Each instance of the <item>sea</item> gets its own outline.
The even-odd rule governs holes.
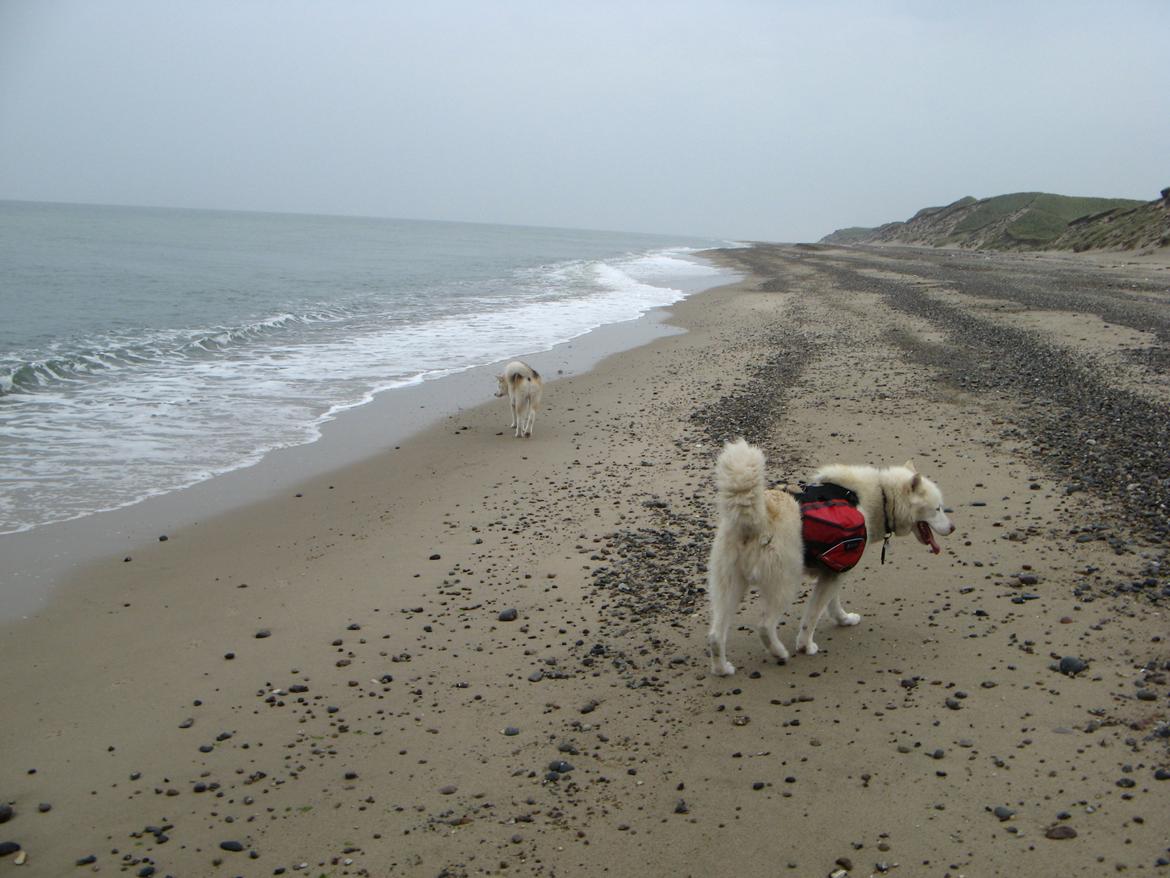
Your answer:
[[[124,507],[255,463],[276,449],[315,442],[324,424],[379,395],[517,356],[535,355],[603,326],[630,320],[731,278],[696,253],[735,242],[678,236],[392,219],[55,204],[0,201],[0,535]]]

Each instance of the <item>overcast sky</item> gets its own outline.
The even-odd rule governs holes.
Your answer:
[[[654,2],[635,0],[408,0],[0,0],[0,198],[347,214],[664,232],[785,241],[814,240],[836,228],[904,219],[923,206],[1023,190],[1150,199],[1170,183],[1170,3],[1164,0],[961,2],[943,0]]]

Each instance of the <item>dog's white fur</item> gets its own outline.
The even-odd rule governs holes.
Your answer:
[[[517,360],[509,363],[502,374],[496,375],[497,383],[496,397],[508,396],[512,418],[509,427],[515,427],[515,437],[531,437],[536,413],[540,405],[542,393],[542,380],[538,372],[526,363]]]
[[[796,642],[797,652],[817,653],[813,630],[827,607],[838,625],[856,625],[862,617],[842,609],[839,592],[841,575],[820,566],[805,569],[800,506],[788,491],[766,489],[763,452],[742,439],[727,444],[716,461],[715,474],[719,520],[708,566],[708,593],[712,615],[708,639],[713,675],[732,675],[736,668],[726,657],[726,641],[731,622],[749,587],[757,588],[762,602],[762,616],[756,630],[765,648],[782,663],[790,656],[775,632],[782,615],[795,596],[804,574],[815,579],[812,593],[805,607]],[[831,465],[815,473],[810,483],[835,483],[856,492],[866,523],[869,542],[882,542],[887,520],[893,534],[901,536],[912,532],[935,553],[939,551],[932,534],[949,535],[955,528],[943,510],[942,494],[934,483],[917,473],[909,462],[903,467],[878,468],[866,466]]]

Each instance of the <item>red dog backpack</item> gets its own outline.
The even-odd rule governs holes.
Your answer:
[[[858,507],[858,499],[855,493],[838,485],[809,485],[796,497],[801,509],[805,564],[809,566],[820,564],[834,572],[844,572],[855,566],[861,559],[867,540],[865,519]]]

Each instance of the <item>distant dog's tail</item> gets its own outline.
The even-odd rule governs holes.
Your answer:
[[[763,452],[743,439],[726,444],[715,463],[715,475],[718,508],[725,521],[744,538],[750,538],[764,532],[768,522],[764,496],[765,486],[765,458]]]

